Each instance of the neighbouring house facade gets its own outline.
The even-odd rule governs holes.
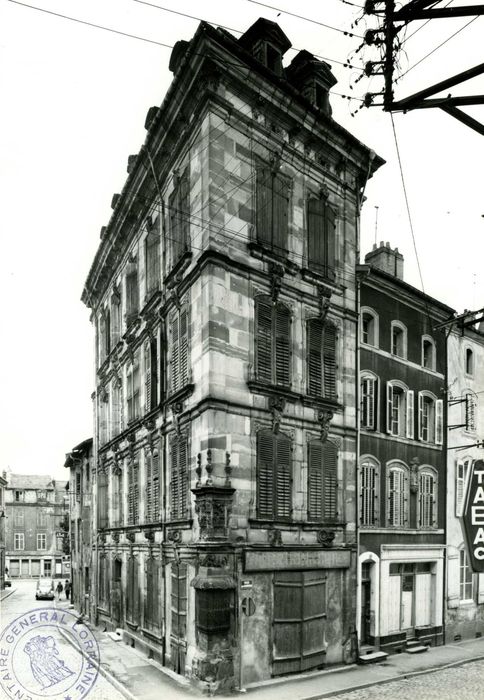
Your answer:
[[[93,489],[95,590],[93,618],[122,630],[126,640],[176,671],[216,690],[240,687],[276,676],[355,660],[356,558],[356,348],[358,315],[355,276],[358,219],[364,185],[382,161],[332,119],[328,92],[335,82],[329,66],[301,50],[285,69],[281,62],[291,43],[276,23],[259,19],[240,39],[202,23],[190,42],[177,42],[169,64],[175,76],[162,106],[148,111],[146,142],[137,156],[129,157],[127,182],[121,194],[113,196],[113,213],[90,271],[82,298],[91,309],[96,335],[96,372]]]
[[[384,651],[401,650],[411,639],[435,645],[443,644],[446,504],[445,412],[446,384],[446,340],[444,332],[434,330],[435,326],[449,317],[454,311],[403,281],[403,255],[382,242],[365,256],[365,265],[359,266],[360,312],[359,374],[360,378],[359,515],[358,629],[361,643]]]
[[[5,550],[6,541],[5,538],[5,523],[6,519],[5,506],[5,489],[7,482],[5,470],[0,477],[0,590],[4,590],[6,561]]]
[[[6,564],[11,578],[40,577],[70,577],[70,562],[68,554],[64,550],[64,546],[69,508],[66,487],[67,481],[55,481],[49,476],[16,474],[8,473],[5,492],[6,536]]]
[[[66,456],[64,466],[69,469],[69,534],[71,565],[71,582],[72,586],[71,599],[76,609],[81,613],[89,617],[90,613],[90,598],[92,590],[92,560],[93,556],[92,535],[92,484],[91,477],[93,469],[93,439],[89,438],[76,446]]]
[[[446,641],[451,642],[483,635],[484,631],[484,574],[473,573],[469,565],[469,560],[461,516],[463,511],[467,475],[473,460],[482,459],[482,451],[476,444],[484,439],[484,410],[482,396],[484,392],[484,329],[481,323],[474,323],[467,316],[466,327],[458,319],[453,323],[448,339],[448,368],[449,382],[448,401],[447,514],[447,579],[446,602]]]

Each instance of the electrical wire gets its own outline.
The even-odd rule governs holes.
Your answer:
[[[413,32],[407,37],[403,40],[401,46],[402,46],[408,41],[431,21],[431,19],[428,19]],[[443,6],[443,10],[444,9],[450,5],[453,1],[454,0],[450,0]]]

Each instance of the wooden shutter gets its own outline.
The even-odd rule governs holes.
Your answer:
[[[150,364],[151,374],[150,378],[151,386],[150,397],[151,401],[150,410],[156,407],[158,403],[158,353],[157,342],[156,337],[150,341]]]
[[[308,244],[308,267],[312,270],[324,274],[326,265],[324,238],[325,218],[325,205],[324,200],[311,196],[308,200],[307,210]]]
[[[145,511],[145,516],[146,522],[151,522],[153,519],[153,488],[152,455],[145,452],[145,502],[146,506]]]
[[[392,420],[393,398],[393,386],[389,381],[386,388],[387,390],[386,415],[386,429],[388,433],[392,434]]]
[[[181,493],[181,487],[179,466],[178,457],[178,438],[175,434],[171,439],[170,444],[170,455],[171,459],[170,480],[169,479],[170,486],[171,518],[175,519],[179,517],[178,514],[180,509]]]
[[[443,444],[443,400],[439,399],[435,403],[435,440],[436,444]]]
[[[180,483],[179,517],[184,519],[187,515],[188,503],[188,443],[186,435],[182,435],[179,439],[178,444],[178,463]]]
[[[275,466],[276,476],[276,491],[275,510],[277,518],[290,519],[292,511],[292,467],[291,440],[287,437],[283,435],[278,435],[276,439],[276,462]]]
[[[324,519],[332,521],[337,519],[337,462],[338,452],[335,444],[327,440],[323,445],[323,505]]]
[[[133,523],[136,524],[139,522],[139,465],[136,460],[132,465],[133,475],[132,485],[133,493]]]
[[[310,319],[307,324],[307,354],[308,388],[308,393],[313,396],[322,396],[322,376],[323,372],[322,351],[322,342],[323,326],[320,320],[316,319]]]
[[[424,437],[424,396],[420,391],[418,394],[418,439],[423,441]]]
[[[183,307],[180,312],[179,337],[179,368],[180,388],[187,385],[189,376],[188,353],[189,344],[188,341],[189,326],[188,321],[188,307]]]
[[[413,439],[414,437],[414,391],[409,389],[406,393],[406,437]]]
[[[153,483],[152,490],[152,521],[156,522],[160,520],[160,476],[159,472],[160,468],[160,460],[158,451],[155,451],[152,456],[152,479]]]
[[[178,193],[176,188],[170,195],[168,202],[169,216],[169,247],[172,252],[172,264],[175,264],[179,256],[179,230],[178,223],[179,219],[178,202]]]
[[[258,380],[272,383],[272,305],[269,299],[258,297],[256,300],[256,368]]]
[[[145,382],[144,380],[145,388],[145,412],[149,412],[151,409],[151,402],[152,380],[151,375],[152,371],[151,360],[151,352],[150,343],[146,341],[144,348],[144,362]]]
[[[273,219],[272,223],[273,237],[273,246],[275,254],[283,255],[287,254],[288,242],[288,224],[289,202],[289,184],[286,178],[280,174],[273,174],[273,188],[272,192],[273,200]]]
[[[462,461],[458,461],[456,465],[456,480],[455,513],[457,517],[462,517],[464,499],[465,477],[465,465]]]
[[[290,365],[291,357],[290,349],[291,337],[290,338],[291,323],[290,314],[288,308],[282,304],[277,304],[275,308],[275,384],[286,386],[290,385],[291,369]]]
[[[361,505],[360,514],[360,521],[362,526],[372,526],[376,525],[378,521],[377,512],[377,469],[376,465],[368,461],[361,464],[360,479],[360,501]]]
[[[326,267],[326,275],[333,280],[335,276],[335,268],[336,246],[335,234],[336,230],[335,223],[335,212],[326,202],[325,213],[325,227]]]
[[[260,244],[272,245],[272,174],[269,168],[263,167],[258,167],[256,174],[256,223],[257,239]]]
[[[268,431],[260,431],[257,436],[257,493],[258,517],[271,519],[274,515],[274,435]]]
[[[172,393],[176,393],[181,385],[179,368],[180,362],[179,321],[178,314],[176,312],[172,314],[170,326],[171,332],[171,360],[170,364],[171,386]]]
[[[318,441],[311,441],[308,446],[308,520],[321,520],[323,516],[323,500],[322,496],[323,490],[322,465],[322,443]]]
[[[187,166],[183,173],[179,184],[180,192],[179,196],[180,218],[180,254],[183,255],[189,248],[190,215],[190,189],[189,166]]]
[[[361,417],[360,421],[362,427],[369,429],[374,429],[375,425],[375,396],[376,382],[374,378],[370,377],[363,377],[361,384]]]
[[[404,474],[401,469],[390,469],[388,477],[388,524],[391,526],[403,526],[405,523],[406,504],[405,500],[405,483]]]
[[[323,346],[323,362],[324,384],[324,397],[328,399],[336,399],[336,327],[331,323],[325,323],[324,327]]]

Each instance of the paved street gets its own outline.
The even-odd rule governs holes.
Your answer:
[[[55,602],[46,600],[35,600],[36,579],[30,580],[16,580],[11,584],[16,590],[1,603],[1,632],[13,622],[16,618],[39,609],[51,609],[55,613]],[[57,662],[57,670],[61,664],[72,672],[71,677],[75,680],[77,671],[82,668],[82,656],[62,635],[54,624],[48,628],[47,634],[53,638],[56,651],[46,660],[45,653],[39,666],[42,670],[53,657]],[[57,696],[52,694],[54,685],[43,691],[41,686],[35,675],[35,658],[32,664],[32,655],[24,652],[25,644],[21,643],[15,650],[14,663],[15,676],[29,681],[29,690],[37,691],[40,696],[48,694],[52,699]],[[104,678],[98,674],[88,695],[91,700],[120,700],[124,697]],[[75,690],[76,682],[66,695],[74,700],[81,692]],[[30,636],[46,634],[46,626],[40,627],[38,632],[33,631]],[[9,697],[5,692],[4,688],[0,688],[0,698]],[[67,686],[70,682],[70,677],[64,681]],[[64,690],[63,684],[59,683],[59,689]]]

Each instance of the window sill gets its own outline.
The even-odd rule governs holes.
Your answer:
[[[182,274],[188,267],[193,257],[193,253],[190,251],[186,251],[177,261],[173,266],[171,270],[165,279],[164,283],[167,288],[170,288],[174,286],[177,280],[177,277]]]
[[[261,261],[283,266],[284,270],[290,274],[295,275],[299,267],[288,259],[289,251],[285,250],[281,252],[274,252],[272,247],[261,243],[257,241],[252,241],[248,243],[248,248],[251,255]]]
[[[335,289],[339,289],[339,285],[337,285],[336,280],[336,275],[334,269],[332,274],[327,274],[324,272],[309,268],[303,268],[301,272],[303,280],[317,285],[329,287],[331,290]]]
[[[335,411],[340,411],[343,407],[336,399],[332,399],[294,392],[288,387],[280,385],[276,385],[263,382],[257,379],[251,379],[246,383],[251,392],[268,396],[282,396],[292,403],[301,402],[303,405],[321,409],[325,409]]]
[[[186,385],[174,393],[170,394],[164,402],[166,406],[172,406],[172,405],[183,401],[187,398],[193,393],[195,385],[192,383]]]

